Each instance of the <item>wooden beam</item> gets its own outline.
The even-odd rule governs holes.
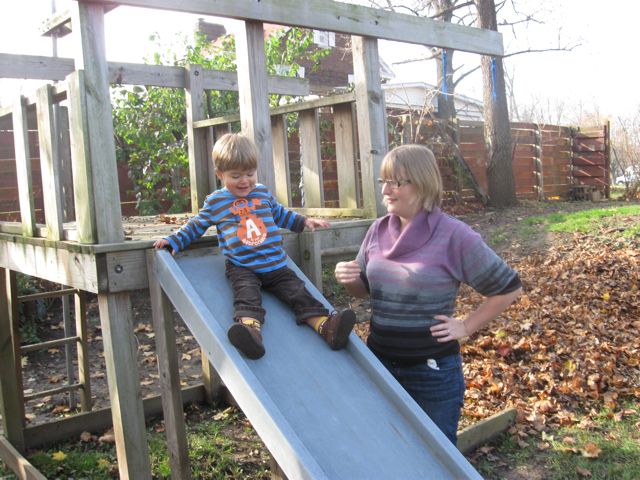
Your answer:
[[[94,199],[96,237],[95,243],[112,243],[124,240],[120,203],[116,200],[120,199],[112,115],[106,58],[104,27],[104,11],[100,5],[80,2],[72,4],[72,17],[77,30],[74,35],[77,45],[78,56],[75,60],[76,70],[83,70],[86,84],[85,92],[86,108],[86,134],[91,175],[84,179],[93,186],[92,192]]]
[[[177,354],[172,305],[160,285],[155,275],[155,251],[149,250],[147,254],[147,263],[149,282],[149,290],[151,302],[155,341],[161,392],[170,468],[172,473],[171,477],[177,479],[191,479],[190,467],[181,393],[179,365]]]
[[[236,51],[239,92],[239,101],[242,132],[255,142],[259,154],[258,165],[258,180],[272,192],[276,191],[276,187],[273,160],[273,148],[272,143],[268,93],[266,89],[267,72],[266,67],[266,56],[264,46],[264,32],[262,22],[244,22],[236,35]]]
[[[35,448],[67,440],[71,437],[79,436],[83,431],[96,432],[102,432],[112,426],[111,409],[109,407],[75,415],[25,428],[25,437],[27,448]],[[162,413],[162,404],[160,394],[143,399],[144,414],[147,419],[156,417]],[[185,405],[195,402],[202,403],[205,399],[205,393],[202,385],[196,385],[182,389],[182,399]]]
[[[3,78],[33,79],[57,81],[65,80],[68,75],[74,71],[74,60],[67,58],[0,53],[0,70]],[[185,88],[185,78],[184,67],[163,65],[151,65],[121,62],[107,62],[108,83],[118,85],[141,85],[178,88]],[[310,93],[308,80],[281,76],[268,76],[267,83],[268,93],[298,96],[304,96]],[[237,74],[233,72],[204,69],[202,82],[205,90],[214,90],[238,91]],[[7,113],[0,109],[0,116]]]
[[[11,278],[12,272],[5,268],[0,268],[0,414],[2,418],[4,434],[13,446],[20,451],[25,451],[24,429],[24,407],[22,399],[22,385],[20,372],[21,366],[15,362],[20,354],[16,355],[13,322],[12,299],[15,294],[12,290],[15,285]]]
[[[151,471],[142,401],[141,397],[137,358],[130,294],[128,293],[98,294],[98,300],[102,330],[105,359],[113,424],[116,442],[120,478],[151,479]]]
[[[0,458],[15,474],[20,480],[47,480],[45,476],[43,475],[24,457],[20,453],[4,436],[0,435]]]
[[[462,430],[458,435],[457,445],[459,450],[463,453],[468,453],[479,446],[489,441],[505,431],[514,424],[517,412],[515,408],[508,408],[476,423]]]
[[[283,115],[290,113],[296,113],[301,111],[334,106],[355,102],[355,92],[350,92],[345,94],[333,95],[316,99],[293,103],[276,107],[270,109],[271,116]],[[240,121],[240,114],[235,114],[201,121],[194,123],[194,128],[204,128],[210,126],[226,125],[226,124]]]
[[[51,16],[43,21],[40,27],[40,34],[43,36],[54,36],[59,38],[71,33],[71,14],[69,10],[55,13]]]
[[[370,212],[372,216],[381,217],[387,213],[382,202],[382,193],[375,180],[378,176],[383,157],[388,152],[388,141],[384,95],[381,88],[379,74],[379,57],[376,39],[352,36],[353,58],[357,112],[358,138],[361,167],[363,195],[363,207]]]
[[[209,176],[210,154],[207,150],[206,131],[193,128],[193,122],[204,119],[206,115],[206,99],[202,81],[202,68],[198,65],[188,65],[185,71],[186,87],[185,92],[187,127],[188,151],[191,194],[191,209],[193,214],[197,213],[205,201],[206,196],[210,193],[209,186]]]
[[[184,12],[302,27],[365,36],[374,36],[382,39],[451,49],[487,55],[503,56],[502,34],[493,31],[463,26],[416,16],[350,4],[323,0],[281,0],[275,2],[244,0],[194,0],[187,2],[178,2],[174,0],[84,0],[106,5],[126,5]]]

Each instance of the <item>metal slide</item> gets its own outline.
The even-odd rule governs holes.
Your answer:
[[[455,447],[446,438],[370,352],[362,341],[352,332],[347,349],[333,352],[310,327],[296,325],[293,314],[288,306],[265,292],[263,302],[268,314],[262,331],[266,350],[265,356],[258,360],[245,359],[228,341],[226,331],[232,320],[232,294],[224,273],[224,257],[208,249],[186,251],[173,258],[167,251],[157,251],[155,273],[162,288],[208,357],[229,390],[273,456],[290,480],[307,479],[351,480],[476,479],[482,478]],[[331,307],[314,286],[307,280],[308,290]],[[290,266],[306,280],[298,268],[290,261]]]

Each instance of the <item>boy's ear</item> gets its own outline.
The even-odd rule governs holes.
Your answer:
[[[215,172],[216,176],[219,180],[223,180],[223,173],[218,169],[216,169]]]

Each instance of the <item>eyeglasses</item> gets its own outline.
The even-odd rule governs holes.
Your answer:
[[[382,179],[381,178],[377,179],[377,181],[380,186],[385,186],[385,185],[391,188],[392,189],[397,189],[404,185],[411,184],[411,180],[396,180]]]

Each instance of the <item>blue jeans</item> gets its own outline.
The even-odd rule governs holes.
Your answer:
[[[456,445],[458,424],[464,399],[465,385],[460,354],[456,354],[419,364],[408,366],[380,359],[389,371],[453,444]]]

